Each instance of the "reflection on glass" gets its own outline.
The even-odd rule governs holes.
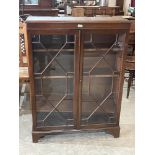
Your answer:
[[[118,89],[120,69],[121,69],[118,64],[120,60],[122,48],[121,42],[120,40],[121,34],[106,34],[97,32],[95,33],[85,32],[84,41],[84,48],[83,67],[82,71],[83,71],[82,91],[81,100],[82,104],[81,109],[81,125],[90,125],[95,124],[99,125],[104,124],[114,124],[116,121],[116,106],[118,93]]]

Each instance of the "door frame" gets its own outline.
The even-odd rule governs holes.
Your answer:
[[[56,130],[73,129],[77,129],[78,123],[78,103],[79,99],[78,95],[79,91],[79,78],[80,66],[79,68],[80,60],[80,35],[79,37],[80,32],[78,30],[68,29],[63,30],[59,29],[52,29],[50,30],[28,30],[25,37],[27,54],[28,54],[28,61],[30,81],[30,100],[32,112],[32,118],[33,122],[32,127],[33,131],[43,131]],[[34,84],[35,84],[34,80],[33,63],[32,41],[31,37],[33,36],[31,35],[39,35],[37,34],[48,35],[58,35],[56,34],[64,35],[68,34],[73,35],[75,36],[74,55],[74,79],[73,99],[73,126],[53,126],[37,127],[37,112],[35,94],[35,89]]]

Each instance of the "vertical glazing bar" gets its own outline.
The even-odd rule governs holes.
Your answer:
[[[90,73],[89,71],[89,75],[88,79],[89,77],[88,84],[88,94],[90,97],[91,85],[91,78]]]
[[[66,92],[65,90],[67,96],[68,94],[68,73],[66,73]]]
[[[45,94],[43,92],[43,83],[42,74],[41,76],[41,80],[40,78],[41,82],[41,95]]]

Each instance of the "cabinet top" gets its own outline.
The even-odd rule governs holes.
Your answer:
[[[58,17],[42,16],[29,16],[26,21],[26,23],[129,23],[131,22],[127,20],[122,18],[121,16],[104,17]]]

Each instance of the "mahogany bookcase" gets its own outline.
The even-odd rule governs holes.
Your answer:
[[[101,130],[113,135],[115,137],[119,137],[120,130],[119,123],[121,105],[122,91],[124,79],[124,63],[128,41],[128,37],[130,26],[130,22],[120,17],[41,17],[29,16],[26,21],[26,33],[25,37],[28,60],[30,80],[30,95],[31,99],[33,124],[32,131],[32,136],[33,142],[38,142],[38,139],[48,134],[64,132],[94,131]]]

